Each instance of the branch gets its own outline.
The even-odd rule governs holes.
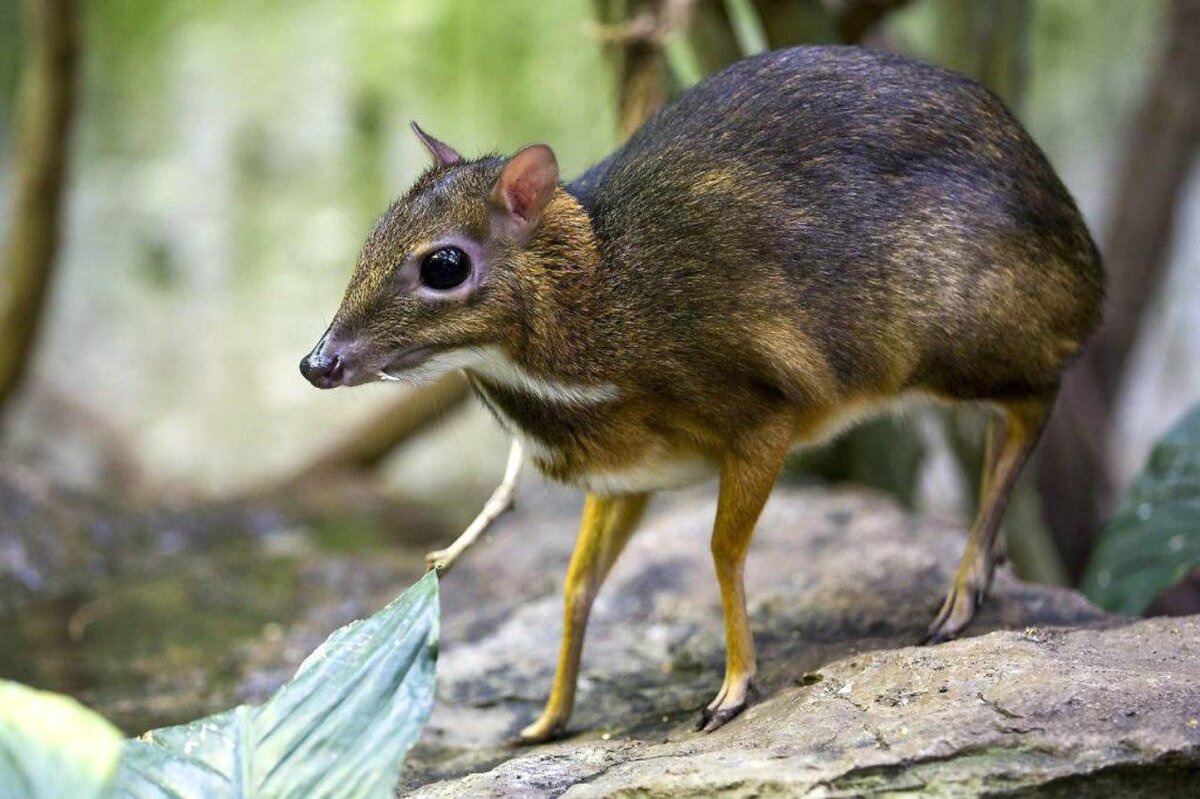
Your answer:
[[[454,373],[428,385],[420,386],[407,393],[402,400],[367,421],[280,483],[281,488],[293,487],[323,475],[340,472],[363,471],[377,467],[390,453],[461,405],[469,395],[469,387],[464,374]]]
[[[664,48],[667,39],[687,25],[695,0],[637,0],[631,4],[625,19],[616,17],[618,3],[600,1],[597,5],[600,22],[593,27],[593,34],[613,50],[617,76],[618,123],[623,138],[627,138],[666,101],[667,93]]]
[[[18,99],[12,159],[14,166],[9,232],[0,266],[0,405],[9,400],[26,374],[40,324],[60,238],[61,208],[69,137],[75,97],[74,83],[78,53],[78,23],[74,0],[24,0],[24,35],[27,42]]]
[[[465,530],[449,547],[428,553],[425,557],[427,570],[434,569],[441,576],[448,572],[457,558],[473,545],[482,533],[486,531],[495,520],[512,507],[516,486],[523,464],[523,450],[519,441],[514,439],[511,445],[504,477],[480,513]]]

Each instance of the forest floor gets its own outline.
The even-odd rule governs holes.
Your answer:
[[[561,623],[559,588],[574,537],[579,497],[530,482],[490,536],[443,580],[438,699],[433,716],[403,775],[400,793],[421,796],[797,795],[1188,795],[1200,779],[1200,617],[1138,621],[1105,614],[1071,591],[1022,584],[1004,571],[966,639],[934,647],[916,647],[965,543],[960,528],[907,515],[887,499],[859,490],[779,487],[764,513],[748,563],[747,585],[760,660],[759,702],[715,734],[693,732],[698,713],[719,685],[723,660],[718,598],[706,539],[715,505],[711,486],[660,497],[599,596],[590,626],[576,711],[564,742],[515,749],[506,742],[538,713],[550,683]],[[421,573],[421,554],[454,534],[429,510],[389,502],[373,489],[350,485],[319,495],[217,505],[124,511],[47,487],[27,472],[0,473],[0,638],[0,675],[78,696],[132,734],[267,697],[334,627],[377,610]]]

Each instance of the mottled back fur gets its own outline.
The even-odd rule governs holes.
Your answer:
[[[962,398],[997,398],[1054,391],[1063,363],[1098,321],[1103,279],[1097,253],[1074,203],[1038,148],[993,94],[968,78],[896,55],[852,48],[802,47],[743,60],[704,82],[647,122],[628,143],[568,187],[589,211],[607,270],[635,276],[647,319],[664,312],[655,295],[687,296],[685,325],[710,331],[784,305],[796,330],[817,343],[841,391],[915,386]]]

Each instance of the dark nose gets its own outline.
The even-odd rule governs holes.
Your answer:
[[[319,347],[302,359],[300,363],[300,370],[303,376],[316,387],[324,389],[334,387],[341,384],[345,374],[344,363],[340,355],[321,352]]]

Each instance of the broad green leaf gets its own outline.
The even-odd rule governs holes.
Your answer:
[[[405,755],[418,736],[432,708],[438,631],[438,591],[436,575],[430,573],[379,613],[338,630],[302,664],[294,678],[262,706],[244,706],[184,725],[151,731],[126,744],[114,788],[115,797],[192,799],[275,799],[315,797],[362,798],[391,796]]]
[[[116,771],[122,740],[118,730],[101,717],[69,697],[36,690],[16,683],[0,680],[0,797],[7,799],[99,799],[108,795],[105,789]]]
[[[1200,406],[1197,406],[1161,440],[1152,452],[1143,471],[1123,495],[1115,511],[1100,533],[1098,543],[1082,582],[1083,593],[1099,605],[1113,611],[1131,614],[1141,614],[1159,593],[1175,584],[1200,564]]]

